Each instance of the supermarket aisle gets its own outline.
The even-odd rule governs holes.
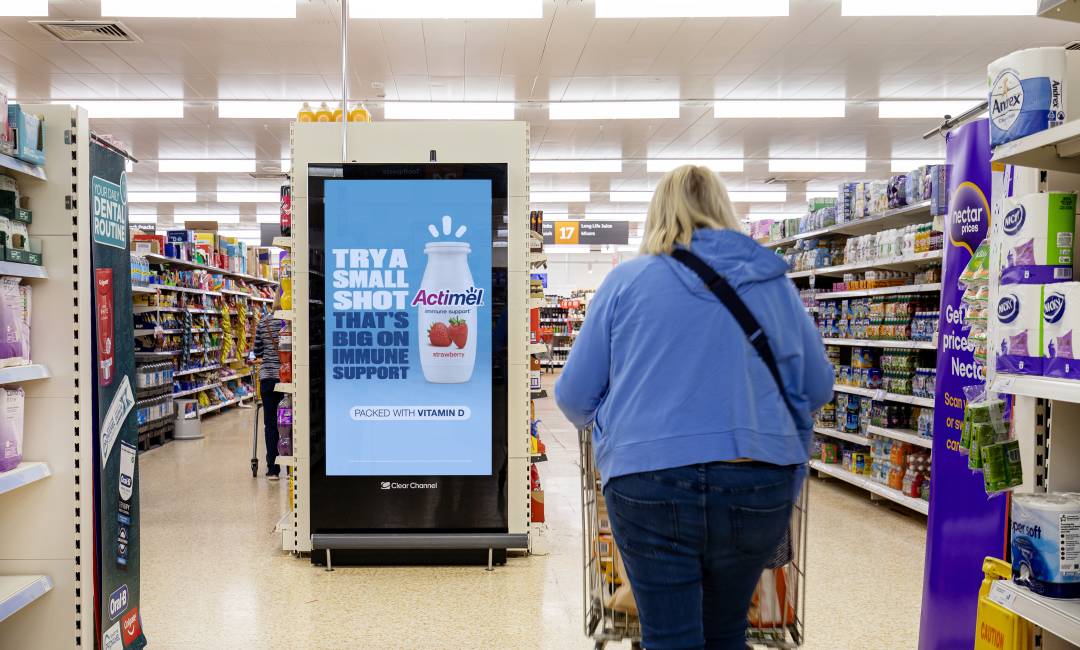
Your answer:
[[[537,404],[550,460],[541,467],[550,533],[549,556],[514,559],[491,574],[477,567],[342,567],[330,574],[282,553],[272,530],[284,507],[284,484],[252,479],[248,469],[253,411],[240,409],[206,419],[204,440],[173,442],[141,456],[143,535],[142,618],[149,642],[154,649],[241,647],[281,648],[572,649],[592,648],[581,632],[580,513],[576,433],[547,399]],[[815,480],[811,487],[808,631],[808,650],[860,648],[902,649],[915,647],[921,586],[924,524],[871,503],[864,493]]]

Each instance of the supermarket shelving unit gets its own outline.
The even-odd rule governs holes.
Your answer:
[[[92,392],[96,382],[90,325],[93,321],[90,214],[89,129],[86,111],[63,105],[29,105],[24,110],[45,116],[46,163],[40,168],[0,155],[0,170],[17,178],[21,193],[30,198],[33,221],[29,227],[31,238],[42,242],[43,266],[35,267],[6,263],[0,266],[0,273],[22,276],[33,289],[31,353],[35,365],[0,369],[0,383],[21,385],[26,394],[23,463],[13,471],[0,474],[0,620],[0,646],[7,648],[94,648],[94,468]]]
[[[157,296],[172,293],[184,294],[191,299],[211,299],[214,303],[213,308],[183,308],[160,305],[159,299],[150,298],[156,305],[134,307],[135,316],[148,313],[161,315],[189,313],[213,322],[215,326],[172,329],[135,329],[135,336],[149,338],[159,334],[224,334],[224,319],[231,319],[232,329],[243,328],[247,333],[248,349],[254,341],[254,327],[270,299],[249,292],[232,289],[211,290],[165,285],[140,286],[140,292]],[[173,398],[197,399],[199,394],[224,386],[234,393],[241,383],[246,387],[245,395],[204,407],[199,406],[186,419],[193,419],[220,412],[229,406],[242,405],[254,398],[255,392],[251,379],[254,366],[247,361],[247,348],[231,358],[224,358],[223,345],[191,348],[188,353],[202,357],[198,368],[185,368],[174,373],[175,386],[169,395]],[[276,287],[278,283],[270,279],[151,253],[139,254],[154,266],[187,270],[201,270],[222,278],[263,286]],[[167,416],[140,426],[140,446],[146,449],[154,439],[161,445],[172,430],[176,417]],[[148,362],[175,359],[180,352],[136,352],[137,360]],[[160,396],[163,392],[157,386],[139,391],[139,398]],[[180,383],[193,375],[200,377],[198,386],[183,389]],[[245,322],[241,322],[238,310],[240,303],[246,306]]]
[[[1069,492],[1080,491],[1080,381],[1038,376],[1023,376],[995,372],[988,367],[988,379],[991,391],[1015,395],[1014,433],[1020,444],[1026,482],[1014,491],[1018,493]],[[1050,172],[1050,190],[1080,191],[1080,182],[1075,174],[1080,174],[1080,120],[1073,120],[1062,125],[997,147],[993,157],[995,162],[1037,168]],[[1080,646],[1080,602],[1042,597],[1010,581],[997,581],[991,588],[990,599],[1043,629],[1042,646],[1045,650],[1055,650]],[[1080,22],[1080,2],[1043,0],[1044,15]],[[1061,15],[1055,15],[1055,6],[1061,9]]]
[[[856,220],[837,224],[762,244],[771,248],[790,245],[805,239],[824,237],[852,237],[932,220],[930,201],[925,201]],[[848,273],[877,269],[911,271],[942,261],[943,250],[934,250],[906,256],[850,263],[809,270],[789,271],[788,278],[808,284],[811,289],[819,285],[821,279],[830,284]],[[832,465],[813,459],[809,465],[820,475],[834,478],[867,490],[874,499],[885,499],[925,515],[929,508],[929,502],[907,496],[864,475],[858,475],[843,469],[840,465]],[[869,434],[890,438],[925,448],[931,448],[931,439],[923,438],[916,432],[871,426],[865,436],[818,425],[813,431],[818,435],[863,446],[870,446]],[[923,284],[821,292],[814,295],[815,301],[907,294],[940,294],[941,283]],[[937,350],[937,341],[891,340],[873,340],[842,338],[825,338],[824,344],[845,347],[868,347],[888,349]],[[890,393],[883,390],[835,384],[834,391],[870,398],[876,401],[899,403],[933,408],[934,398]]]
[[[528,152],[528,125],[514,122],[476,122],[442,122],[317,124],[294,122],[291,129],[292,161],[292,237],[276,238],[274,244],[291,250],[294,268],[292,285],[293,341],[293,452],[289,512],[284,513],[275,530],[281,533],[283,549],[297,554],[311,552],[313,545],[310,514],[311,462],[308,394],[310,390],[309,279],[310,270],[307,211],[309,164],[341,161],[344,127],[350,163],[429,162],[429,151],[438,150],[440,159],[451,154],[455,163],[489,163],[494,160],[510,160],[507,240],[494,242],[495,255],[505,250],[508,268],[508,355],[509,361],[508,402],[508,534],[521,537],[530,534],[531,510],[529,472],[529,370],[530,366],[528,301],[529,273],[532,263],[527,242]],[[521,128],[525,136],[522,148]]]

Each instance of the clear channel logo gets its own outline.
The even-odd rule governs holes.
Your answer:
[[[425,490],[438,489],[438,482],[430,483],[408,482],[409,483],[401,482],[383,481],[380,485],[380,490]]]

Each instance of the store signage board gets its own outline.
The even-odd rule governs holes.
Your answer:
[[[984,119],[966,124],[949,133],[946,146],[949,202],[945,223],[946,243],[942,273],[941,310],[933,436],[933,478],[930,500],[919,649],[970,648],[975,644],[976,612],[984,557],[1004,557],[1006,534],[1007,498],[988,499],[981,476],[968,470],[968,458],[959,451],[965,394],[963,387],[984,382],[982,369],[975,365],[973,353],[960,322],[948,315],[960,312],[963,292],[958,280],[974,252],[987,235],[991,218],[991,175],[988,121]],[[972,215],[978,215],[977,227],[973,228]]]
[[[566,221],[544,221],[543,226],[543,237],[545,245],[627,245],[629,241],[629,221],[568,220]]]
[[[91,250],[93,272],[82,280],[93,289],[94,363],[89,371],[94,378],[93,409],[96,490],[95,501],[97,567],[94,573],[96,581],[95,635],[100,647],[118,650],[138,650],[146,646],[140,619],[140,525],[138,469],[138,428],[135,415],[133,390],[135,365],[128,222],[124,157],[92,141],[90,145],[91,200],[93,243]]]
[[[326,351],[327,474],[381,476],[454,475],[491,474],[491,186],[487,180],[344,180],[327,183],[326,193]]]
[[[507,300],[508,269],[493,256],[493,244],[507,211],[506,164],[334,164],[309,166],[308,230],[314,270],[309,280],[311,349],[311,529],[313,534],[376,532],[506,531],[508,397]]]

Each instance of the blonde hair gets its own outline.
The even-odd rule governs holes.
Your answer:
[[[655,190],[649,207],[640,249],[642,254],[668,254],[678,245],[689,246],[694,231],[698,229],[728,229],[741,231],[741,227],[724,184],[714,172],[704,166],[684,165],[669,172],[661,179]]]

